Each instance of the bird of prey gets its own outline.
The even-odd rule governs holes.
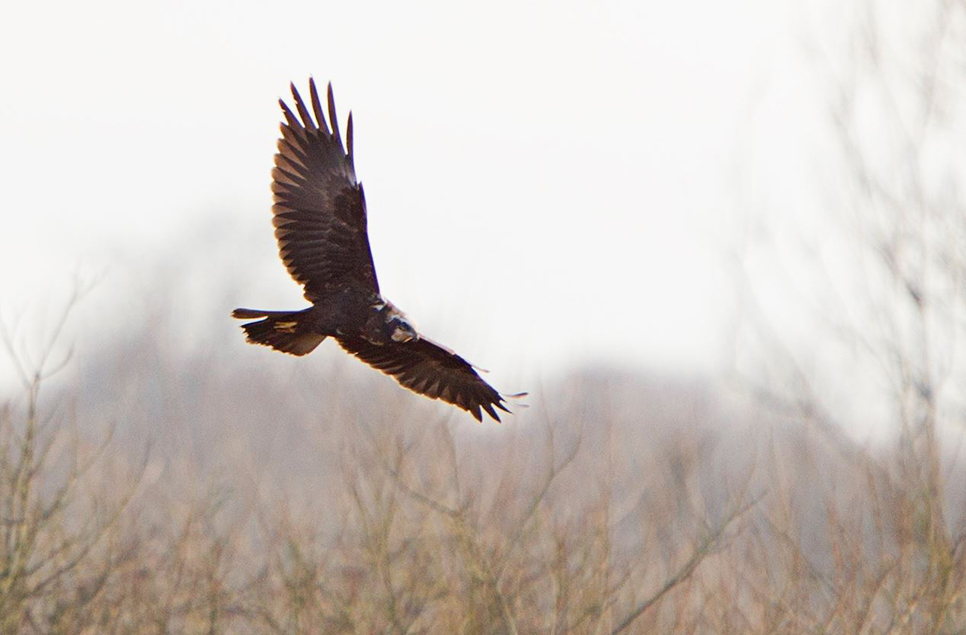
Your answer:
[[[327,90],[328,123],[313,79],[309,79],[310,103],[306,103],[292,83],[291,90],[297,117],[283,100],[278,100],[284,116],[273,172],[273,220],[280,256],[292,278],[304,287],[304,296],[313,306],[298,311],[271,311],[240,308],[233,311],[233,318],[255,320],[242,325],[249,343],[264,345],[299,357],[312,351],[327,337],[332,337],[349,353],[392,377],[408,390],[455,405],[482,421],[481,409],[498,422],[497,409],[509,412],[503,395],[487,384],[467,361],[449,349],[419,334],[405,314],[381,295],[367,237],[367,215],[363,187],[356,177],[353,161],[353,128],[351,112],[348,117],[345,148],[340,134],[331,84]]]

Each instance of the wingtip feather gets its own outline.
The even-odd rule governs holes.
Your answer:
[[[312,107],[320,129],[327,133],[329,132],[328,127],[323,112],[317,88],[315,83],[314,78],[310,77],[310,98],[312,102]]]
[[[337,142],[338,146],[344,150],[338,124],[335,105],[333,89],[331,82],[329,82],[327,92],[329,116],[329,121],[331,128],[331,132],[333,139]]]
[[[347,155],[350,161],[352,160],[353,150],[353,117],[351,109],[348,115],[347,126],[346,142],[347,148]]]
[[[285,117],[288,126],[294,128],[300,127],[297,119],[283,99],[279,99],[279,105],[281,108]]]
[[[485,402],[482,405],[482,406],[489,416],[493,418],[497,423],[502,423],[499,416],[494,409],[492,404]],[[497,402],[495,405],[499,405]]]
[[[302,121],[304,127],[309,130],[317,128],[307,109],[301,96],[293,82],[290,86],[293,98],[295,102],[296,108]]]

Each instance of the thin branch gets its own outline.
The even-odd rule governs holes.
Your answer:
[[[578,453],[581,442],[579,438],[572,446],[567,456],[557,465],[551,463],[550,470],[539,493],[532,499],[519,523],[500,564],[497,568],[496,579],[497,584],[501,581],[504,573],[527,525],[539,506],[546,496],[552,484],[563,470],[572,463]],[[550,459],[554,461],[552,432],[548,438],[551,446]]]
[[[611,631],[610,635],[616,635],[624,631],[639,617],[671,590],[689,578],[699,565],[717,546],[726,529],[736,520],[757,504],[766,495],[763,493],[743,506],[735,509],[722,521],[716,529],[702,540],[689,559],[676,573],[666,580],[663,586],[655,593],[629,613],[627,617],[615,628]]]

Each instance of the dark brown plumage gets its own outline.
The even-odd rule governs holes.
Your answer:
[[[413,391],[434,399],[441,399],[466,410],[479,420],[481,407],[493,418],[499,422],[499,417],[494,410],[494,406],[508,412],[499,393],[479,377],[468,362],[454,352],[423,337],[407,343],[393,346],[380,346],[374,345],[361,338],[340,338],[339,343],[347,351],[373,367],[393,377],[403,386]]]
[[[280,256],[291,276],[304,287],[304,296],[313,306],[294,312],[237,309],[232,313],[235,318],[257,320],[243,325],[248,341],[295,355],[306,355],[328,337],[334,337],[347,352],[396,379],[402,386],[433,399],[440,399],[463,409],[481,421],[483,411],[499,422],[498,409],[508,412],[504,398],[478,375],[473,366],[454,352],[418,334],[402,312],[381,296],[367,236],[367,213],[362,185],[357,181],[353,163],[353,116],[348,117],[345,147],[340,136],[331,84],[327,96],[328,124],[314,81],[310,79],[310,111],[293,84],[291,88],[297,115],[280,99],[284,116],[273,173],[273,220]]]

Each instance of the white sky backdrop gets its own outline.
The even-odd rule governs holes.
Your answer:
[[[151,295],[157,266],[195,249],[157,294],[189,286],[208,276],[234,283],[220,322],[185,324],[197,332],[239,331],[228,315],[232,301],[260,308],[300,308],[300,293],[277,259],[270,223],[270,174],[280,115],[276,102],[292,81],[304,88],[310,73],[321,83],[332,80],[343,127],[350,109],[355,113],[357,172],[367,188],[371,241],[383,293],[411,315],[422,329],[503,378],[552,373],[557,368],[599,363],[676,372],[712,371],[722,364],[733,288],[725,269],[750,155],[764,156],[763,180],[808,179],[809,143],[825,111],[813,77],[802,73],[802,40],[837,18],[809,6],[761,0],[666,2],[285,2],[94,2],[24,2],[7,4],[0,28],[0,233],[0,309],[7,320],[26,322],[61,299],[74,274],[104,277],[85,310],[104,311],[136,281]]]

